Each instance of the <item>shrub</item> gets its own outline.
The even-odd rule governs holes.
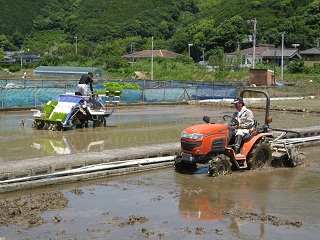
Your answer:
[[[127,83],[123,82],[105,82],[102,84],[107,90],[114,89],[134,89],[138,90],[136,89],[141,89],[140,85],[136,84]]]
[[[16,72],[20,71],[21,67],[22,66],[17,65],[13,65],[9,67],[9,71],[12,72]]]

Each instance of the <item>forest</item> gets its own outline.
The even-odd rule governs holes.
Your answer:
[[[285,32],[285,47],[290,48],[294,44],[300,44],[299,49],[303,50],[315,47],[319,39],[320,11],[320,0],[173,0],[17,0],[2,0],[0,11],[0,50],[5,51],[18,51],[23,49],[25,54],[39,54],[44,57],[41,61],[41,65],[65,65],[96,66],[112,72],[123,71],[128,71],[129,63],[121,56],[136,51],[151,49],[152,43],[155,49],[165,49],[179,53],[187,57],[178,59],[179,62],[190,62],[187,56],[189,51],[193,62],[199,62],[203,57],[211,62],[220,61],[225,53],[234,52],[239,45],[242,49],[252,46],[252,42],[246,40],[253,34],[253,20],[257,20],[256,43],[266,43],[281,47],[281,34]],[[192,42],[192,49],[187,48]],[[150,41],[153,36],[154,42]]]

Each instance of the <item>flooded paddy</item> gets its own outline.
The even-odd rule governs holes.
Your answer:
[[[80,129],[69,131],[42,131],[31,129],[33,119],[31,111],[19,112],[0,112],[0,163],[4,161],[19,160],[64,154],[81,153],[99,152],[106,149],[114,149],[149,145],[172,142],[179,142],[181,132],[184,128],[193,124],[202,123],[202,117],[205,115],[210,116],[213,122],[221,120],[223,115],[233,113],[235,109],[216,106],[204,106],[200,107],[187,105],[170,105],[166,106],[134,106],[117,108],[114,114],[108,119],[106,128],[92,128]],[[285,129],[301,127],[313,126],[319,125],[319,116],[314,114],[302,113],[291,113],[279,111],[272,111],[273,122],[271,126]],[[254,110],[255,117],[261,125],[264,123],[264,113],[260,110]],[[27,123],[23,126],[20,125],[21,119]]]
[[[207,176],[205,166],[200,168],[196,175],[187,175],[175,172],[172,168],[60,186],[52,186],[44,188],[0,195],[0,238],[7,239],[304,239],[317,239],[320,233],[320,215],[317,209],[320,203],[320,170],[319,147],[303,149],[306,154],[305,163],[297,168],[267,168],[262,170],[234,172],[230,175],[213,178]],[[90,157],[90,153],[110,149],[124,148],[130,146],[146,147],[153,144],[179,141],[180,132],[187,126],[201,121],[203,115],[212,116],[214,121],[221,119],[223,115],[233,113],[233,108],[218,109],[212,106],[198,107],[187,106],[138,106],[127,108],[119,108],[109,120],[107,128],[96,128],[80,129],[64,132],[36,131],[32,129],[30,119],[24,127],[19,125],[19,120],[31,118],[30,112],[0,113],[0,123],[1,161],[11,161],[42,157],[50,155],[70,154],[82,152]],[[274,120],[272,126],[284,128],[293,128],[318,125],[318,116],[304,113],[286,113],[277,111],[271,113]],[[254,111],[257,118],[263,118],[263,112]]]

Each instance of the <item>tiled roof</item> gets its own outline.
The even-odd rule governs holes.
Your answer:
[[[42,58],[38,55],[29,54],[27,55],[23,55],[15,56],[14,58],[18,59],[22,58],[23,59],[40,59]]]
[[[308,49],[303,51],[300,51],[300,54],[302,55],[306,55],[313,54],[311,55],[317,54],[315,55],[320,55],[320,48],[315,47],[315,48]]]
[[[257,46],[256,45],[255,51],[256,55],[260,55],[264,57],[281,57],[282,55],[282,50],[279,48],[275,48],[275,46],[273,45],[262,44]],[[284,49],[283,52],[283,56],[291,58],[296,55],[297,57],[301,59],[302,58],[298,52],[298,49]],[[253,55],[253,47],[249,48],[240,50],[240,53],[243,55]],[[228,54],[230,56],[237,54],[237,52],[233,52]]]
[[[260,54],[264,57],[281,57],[282,55],[282,49],[267,49],[264,53]],[[286,59],[286,57],[292,58],[295,55],[297,55],[297,57],[301,58],[301,57],[298,52],[298,49],[284,49],[283,51],[283,55]]]
[[[175,58],[181,54],[179,54],[171,51],[165,50],[153,50],[153,56],[156,57],[174,58]],[[145,51],[135,52],[132,54],[128,54],[123,56],[123,57],[128,58],[151,58],[152,54],[152,50],[143,50]]]
[[[272,50],[277,48],[274,47],[264,46],[256,46],[255,51],[256,55],[261,55],[268,50]],[[253,53],[253,47],[249,48],[240,50],[240,53],[243,55],[252,55]],[[238,53],[236,52],[232,52],[227,55],[235,55]]]

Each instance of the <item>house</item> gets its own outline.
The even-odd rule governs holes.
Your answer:
[[[39,62],[42,57],[39,56],[41,55],[35,55],[31,54],[25,55],[20,55],[19,53],[12,51],[5,51],[4,54],[4,60],[1,61],[1,64],[11,65],[14,64],[21,64],[22,61],[22,64],[28,63],[33,64]]]
[[[284,64],[285,66],[285,62],[288,58],[289,61],[297,59],[302,59],[302,56],[298,53],[298,49],[284,49],[283,51],[283,55],[282,54],[282,49],[276,48],[275,45],[269,44],[258,44],[255,48],[255,62],[258,63],[264,61],[270,62],[277,63],[277,65],[281,65],[281,61],[282,57],[282,55],[284,60]],[[226,59],[227,61],[235,64],[237,61],[237,59],[240,59],[241,61],[238,60],[240,68],[241,67],[250,67],[252,66],[253,54],[253,47],[249,48],[234,52],[227,54]]]
[[[28,63],[33,64],[39,62],[42,57],[39,56],[41,55],[37,55],[30,54],[26,55],[18,55],[14,57],[15,61],[21,63],[22,60],[22,64]]]
[[[286,65],[286,61],[289,60],[289,62],[293,60],[301,60],[302,58],[297,49],[283,49],[283,53],[282,54],[282,49],[276,48],[272,49],[267,49],[264,53],[260,54],[262,55],[263,62],[264,61],[275,63],[280,66],[281,65],[282,57],[283,56],[284,65]]]
[[[154,58],[155,57],[173,58],[182,55],[171,51],[165,50],[143,50],[145,51],[133,52],[131,53],[123,56],[124,58],[129,59],[130,59],[131,62],[133,62],[137,59],[140,59],[151,58],[153,53]]]
[[[316,65],[316,64],[320,64],[320,49],[319,47],[315,47],[315,48],[308,49],[303,51],[300,51],[300,56],[301,54],[305,66],[312,67]]]
[[[13,56],[17,53],[13,51],[4,51],[4,58],[5,59],[1,60],[1,64],[5,65],[9,65],[16,64],[16,59],[13,58]]]

